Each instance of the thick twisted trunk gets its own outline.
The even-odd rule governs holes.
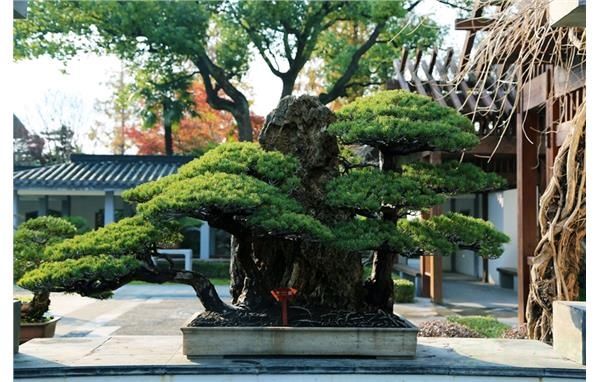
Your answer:
[[[50,303],[50,291],[35,292],[32,299],[29,303],[24,303],[21,307],[21,318],[27,321],[33,322],[37,322],[41,321],[45,313],[48,311]]]
[[[251,308],[258,307],[265,302],[272,304],[276,302],[270,295],[270,290],[281,287],[292,287],[299,290],[295,302],[304,305],[325,305],[330,308],[357,310],[363,306],[362,269],[359,256],[339,252],[309,240],[294,240],[250,238],[251,245],[244,244],[238,236],[232,248],[232,284],[231,288],[235,303],[245,305]],[[327,133],[326,128],[334,119],[334,114],[314,97],[284,97],[276,109],[269,115],[259,138],[260,145],[267,150],[275,150],[296,157],[301,165],[300,186],[293,191],[293,197],[318,218],[326,222],[341,218],[323,207],[323,186],[338,173],[338,148],[336,138]]]
[[[393,306],[394,302],[392,273],[393,269],[393,262],[395,254],[389,251],[382,250],[374,252],[372,273],[369,279],[365,282],[366,296],[366,301],[368,305],[374,308],[381,309],[389,313],[393,312]]]
[[[571,134],[560,148],[554,164],[553,175],[546,190],[540,199],[539,221],[541,229],[541,239],[535,251],[531,273],[531,281],[526,313],[528,333],[530,338],[550,343],[552,339],[552,302],[558,300],[576,301],[579,296],[579,286],[580,267],[585,263],[586,207],[585,130],[585,102],[575,118],[574,128]]]
[[[384,310],[389,313],[393,313],[394,296],[392,275],[393,269],[393,264],[397,254],[383,248],[374,252],[371,277],[365,283],[365,287],[367,291],[367,302],[371,307]],[[384,151],[380,151],[380,171],[395,171],[400,174],[400,169],[396,169],[393,160],[393,155]],[[395,225],[398,220],[398,214],[395,208],[384,206],[382,210],[383,220]]]

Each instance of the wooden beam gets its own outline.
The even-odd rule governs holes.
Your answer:
[[[429,65],[429,69],[427,71],[428,75],[431,76],[433,75],[433,71],[435,67],[435,62],[436,64],[438,52],[437,49],[433,49]]]
[[[463,108],[463,103],[460,99],[456,94],[453,83],[450,80],[447,74],[447,65],[443,66],[437,61],[435,64],[439,74],[441,80],[447,83],[447,89],[448,95],[454,107],[457,111],[461,111]]]
[[[455,19],[455,30],[478,31],[487,27],[494,23],[496,20],[487,18],[480,17],[473,17],[475,18],[461,19]]]
[[[419,51],[417,55],[418,60],[415,61],[417,64],[413,65],[413,63],[409,61],[407,63],[407,67],[411,76],[412,82],[416,88],[417,92],[421,94],[427,96],[431,96],[427,90],[426,90],[418,76],[417,71],[417,67],[414,65],[418,65],[421,56]]]
[[[427,83],[429,84],[433,94],[433,98],[442,106],[448,106],[445,100],[441,89],[437,83],[437,81],[433,78],[432,74],[433,63],[430,63],[429,68],[424,60],[421,64],[424,71],[427,77],[428,81]]]
[[[461,54],[459,58],[458,66],[461,72],[464,70],[469,60],[470,55],[474,45],[476,34],[475,30],[469,30],[466,35]],[[480,0],[475,0],[473,4],[473,12],[472,16],[475,18],[481,17],[483,10],[480,3]]]
[[[475,112],[477,109],[477,101],[472,93],[472,89],[468,86],[464,80],[460,80],[459,85],[460,90],[462,91],[465,97],[467,104],[471,110],[471,112]],[[451,71],[455,75],[459,74],[458,70],[453,62],[450,62],[449,67]]]
[[[404,77],[404,71],[400,68],[402,68],[402,64],[400,60],[394,60],[394,66],[396,74],[396,79],[401,89],[409,91],[411,91],[411,89],[408,83]]]
[[[489,135],[481,140],[479,144],[473,148],[466,151],[466,153],[481,156],[488,156],[493,153],[497,154],[510,155],[516,155],[517,151],[516,136],[510,136],[506,134],[503,138],[499,135]],[[497,142],[501,139],[500,144]]]
[[[518,293],[518,319],[520,323],[524,323],[526,319],[525,315],[530,283],[530,270],[527,259],[533,254],[538,241],[537,212],[538,199],[537,194],[538,179],[537,168],[538,157],[537,150],[539,138],[538,130],[540,130],[539,115],[532,111],[524,111],[521,107],[517,115],[517,234],[518,238],[517,249]]]

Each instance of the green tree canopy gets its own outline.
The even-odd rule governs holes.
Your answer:
[[[325,79],[325,89],[318,95],[321,103],[328,103],[340,97],[359,94],[366,88],[383,83],[390,75],[391,60],[399,56],[401,46],[427,48],[440,40],[441,28],[429,19],[415,14],[414,9],[421,1],[370,1],[358,2],[336,1],[188,1],[36,1],[28,2],[28,19],[15,21],[14,34],[15,58],[20,59],[47,55],[66,60],[79,53],[114,54],[142,71],[141,93],[147,98],[147,121],[161,115],[167,128],[177,121],[183,111],[189,109],[186,94],[193,76],[200,75],[206,88],[208,103],[215,109],[231,112],[238,126],[240,140],[252,140],[249,103],[241,82],[256,52],[282,84],[281,97],[290,95],[309,61],[322,61],[319,72]]]

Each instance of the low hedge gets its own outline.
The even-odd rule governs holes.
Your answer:
[[[192,270],[201,274],[209,278],[221,278],[226,279],[230,277],[229,272],[229,261],[209,261],[197,259],[192,259]],[[172,258],[175,268],[180,269],[184,269],[185,264],[183,258]],[[160,268],[168,268],[168,261],[161,259],[157,259],[157,263]]]
[[[415,287],[414,283],[408,280],[404,279],[393,279],[394,285],[394,299],[395,303],[410,303],[414,301],[415,291]]]

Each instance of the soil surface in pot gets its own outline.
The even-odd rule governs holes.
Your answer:
[[[406,320],[396,315],[387,313],[381,310],[373,312],[362,312],[338,310],[331,310],[315,307],[305,307],[292,305],[288,307],[288,326],[293,327],[342,327],[379,328],[408,328],[412,327]],[[281,309],[277,307],[260,311],[252,311],[241,309],[232,310],[224,313],[204,312],[200,314],[190,323],[189,327],[259,327],[282,326],[281,315]]]

